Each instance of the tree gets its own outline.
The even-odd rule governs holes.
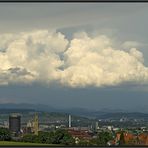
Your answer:
[[[54,143],[55,139],[54,141],[54,132],[52,131],[53,132],[49,132],[47,137],[46,138],[46,142],[47,144],[51,144]]]
[[[78,146],[89,146],[90,145],[88,141],[84,139],[80,139],[79,144],[78,142]]]
[[[90,146],[97,146],[97,143],[98,139],[96,138],[94,138],[90,140],[89,143]]]
[[[39,144],[40,143],[47,143],[47,138],[51,136],[50,135],[49,132],[39,132],[38,137]]]
[[[61,144],[68,145],[74,145],[75,143],[75,141],[73,137],[66,131],[65,130],[63,138],[60,140]]]
[[[8,129],[4,128],[0,128],[0,141],[10,141],[11,139],[11,134]]]
[[[101,132],[98,134],[97,141],[97,145],[102,146],[108,145],[107,144],[107,142],[113,139],[113,135],[111,133],[107,132]]]
[[[119,145],[125,145],[124,132],[122,132],[120,136]]]
[[[75,141],[71,135],[65,130],[61,129],[59,129],[55,131],[54,136],[54,142],[52,143],[57,144],[62,144],[69,145],[73,145]]]
[[[38,143],[39,143],[39,139],[37,135],[31,134],[27,134],[23,136],[22,141],[25,142]]]
[[[62,143],[60,141],[63,139],[64,135],[64,130],[56,130],[55,134],[54,132],[55,136],[54,134],[55,140],[55,142],[58,144]]]
[[[39,143],[55,144],[73,145],[74,145],[75,141],[73,138],[66,130],[58,129],[58,130],[50,132],[39,132],[39,134],[37,135],[32,134],[28,134],[23,136],[22,141],[26,142]]]

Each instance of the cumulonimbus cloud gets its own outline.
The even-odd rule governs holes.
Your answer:
[[[64,86],[77,87],[95,86],[98,87],[105,86],[116,85],[127,82],[148,83],[148,68],[144,64],[144,60],[143,55],[140,51],[135,48],[132,48],[128,50],[116,49],[113,48],[113,43],[111,39],[104,35],[100,35],[93,37],[88,36],[85,32],[80,33],[74,36],[72,40],[68,41],[62,33],[54,31],[42,30],[35,30],[37,31],[19,33],[17,34],[0,34],[0,85],[4,85],[11,83],[31,83],[36,81],[49,84],[52,83],[57,82]],[[130,42],[128,42],[128,46],[130,46]]]

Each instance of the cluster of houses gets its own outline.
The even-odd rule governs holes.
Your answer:
[[[147,132],[143,132],[138,134],[133,133],[129,131],[123,131],[121,132],[122,131],[114,133],[113,140],[107,142],[107,145],[112,146],[110,145],[115,146],[116,146],[120,144],[121,138],[122,138],[123,142],[124,140],[124,145],[133,145],[148,146],[148,134]],[[68,129],[68,132],[72,135],[75,140],[75,143],[78,144],[80,139],[82,139],[88,141],[94,138],[96,138],[96,135],[93,135],[95,134],[87,130],[80,130]],[[122,137],[121,136],[121,134],[123,134]]]
[[[73,137],[75,139],[75,143],[78,144],[81,138],[82,139],[83,139],[87,141],[91,140],[93,138],[93,134],[87,130],[80,130],[68,129],[68,131]]]
[[[148,133],[141,133],[137,135],[136,133],[136,135],[130,132],[123,132],[123,138],[122,136],[125,145],[141,145],[145,146],[148,145]],[[119,144],[119,143],[121,139],[121,133],[116,133],[116,137],[115,138],[112,142],[112,145],[116,145]]]

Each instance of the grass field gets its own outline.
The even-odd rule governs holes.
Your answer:
[[[46,144],[34,143],[20,142],[6,141],[0,141],[0,146],[60,146],[57,144]]]

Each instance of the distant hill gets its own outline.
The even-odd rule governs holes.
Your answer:
[[[40,104],[36,104],[22,103],[14,104],[16,103],[6,103],[4,104],[0,104],[0,109],[25,109],[23,110],[30,109],[36,111],[54,112],[64,113],[76,115],[80,115],[88,117],[91,116],[89,117],[93,116],[91,114],[92,111],[86,109],[80,108],[55,108],[51,106],[47,105]]]
[[[121,112],[117,112],[119,113],[105,113],[101,115],[99,115],[95,116],[99,119],[119,119],[123,118],[134,119],[143,119],[148,120],[148,114],[144,113],[135,112],[129,113]]]
[[[0,109],[0,114],[5,114],[18,113],[22,113],[35,112],[35,110],[31,109]]]
[[[114,110],[110,109],[103,109],[98,111],[90,110],[83,108],[64,108],[58,109],[51,106],[40,104],[36,104],[22,103],[18,104],[12,103],[6,103],[4,104],[0,104],[0,113],[9,112],[13,111],[14,112],[25,112],[30,111],[28,112],[34,111],[38,111],[52,113],[60,113],[68,115],[69,114],[77,116],[85,117],[95,119],[119,119],[124,117],[132,119],[143,119],[143,118],[148,120],[148,113],[134,112],[129,112],[122,110],[118,109]]]
[[[39,104],[35,104],[23,103],[17,103],[19,104],[15,103],[3,103],[5,104],[0,104],[0,109],[31,109],[39,111],[56,111],[56,109],[48,105]]]
[[[0,109],[0,124],[3,124],[4,122],[9,120],[9,115],[13,113],[19,113],[21,116],[21,121],[23,125],[26,125],[26,123],[34,118],[35,112],[38,112],[39,120],[40,123],[46,124],[50,124],[59,125],[64,124],[68,126],[68,120],[69,114],[56,112],[51,112],[39,111],[31,109],[10,109],[6,108],[4,109]],[[88,118],[80,116],[72,115],[72,125],[75,126],[88,126],[92,124],[95,124],[95,120],[92,120]]]

